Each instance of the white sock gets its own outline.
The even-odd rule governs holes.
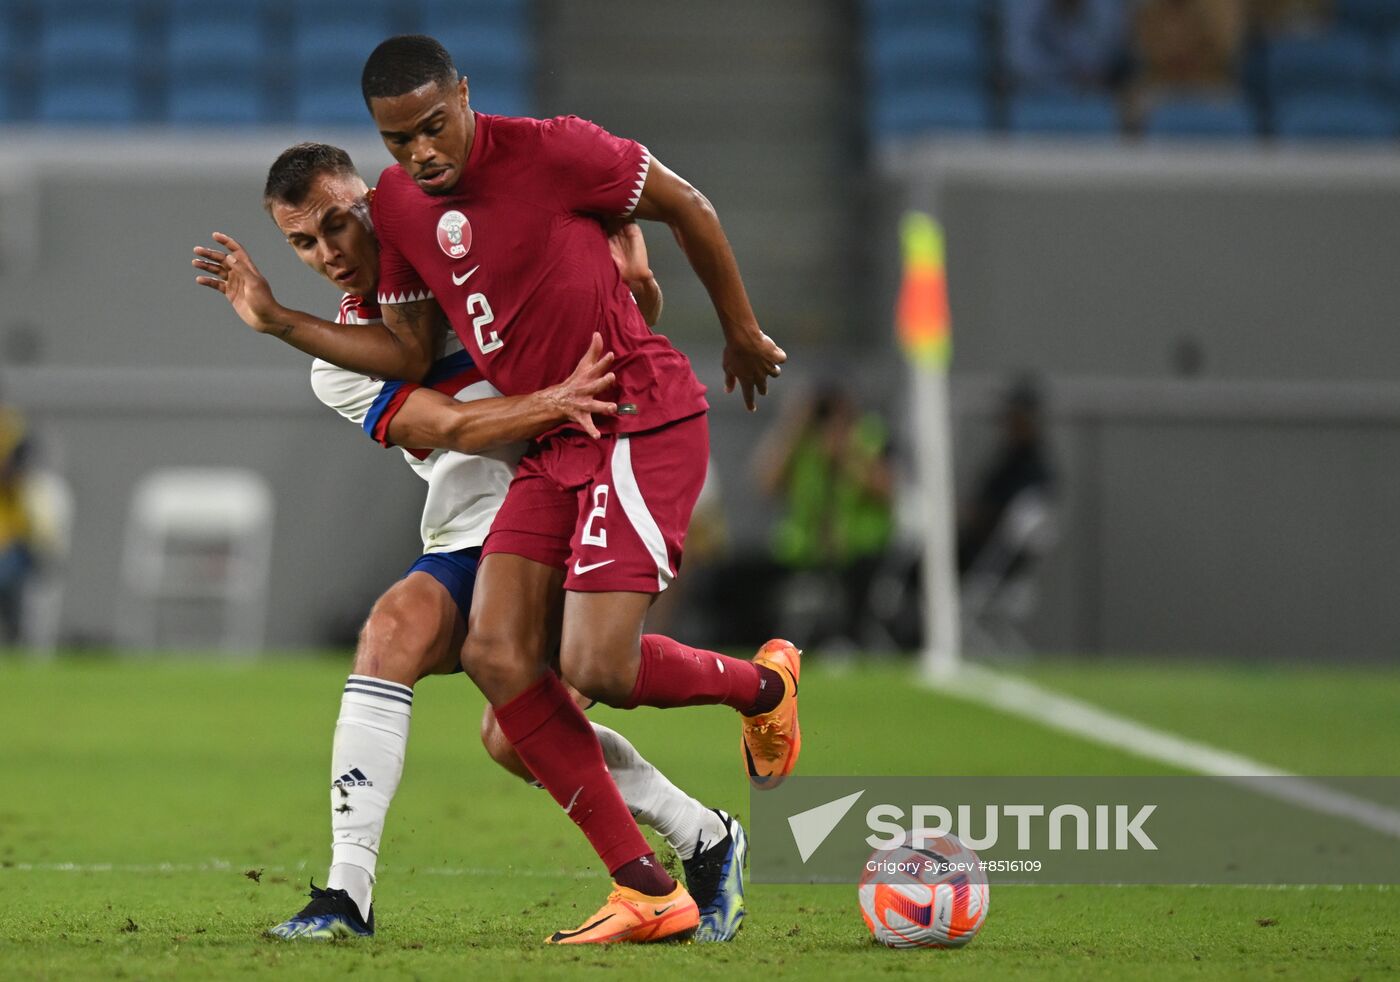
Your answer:
[[[659,833],[684,861],[724,838],[728,831],[716,813],[679,789],[639,753],[624,736],[606,727],[593,722],[593,728],[601,744],[606,764],[625,802],[638,821]]]
[[[369,915],[379,847],[387,811],[400,782],[409,730],[413,693],[411,687],[366,676],[350,675],[345,687],[332,748],[331,822],[333,835],[332,862],[326,888],[347,890],[366,920]]]

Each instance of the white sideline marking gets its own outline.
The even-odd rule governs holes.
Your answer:
[[[1159,730],[1083,701],[1046,690],[1032,683],[978,666],[964,665],[951,674],[925,674],[925,680],[931,687],[1029,719],[1051,728],[1170,766],[1230,781],[1319,813],[1345,818],[1392,837],[1400,838],[1400,812],[1257,760]]]
[[[12,872],[61,872],[83,874],[99,873],[146,874],[177,873],[225,873],[253,867],[257,864],[234,864],[220,860],[201,863],[166,863],[144,864],[54,862],[40,863],[15,863],[0,868],[0,874]],[[576,870],[560,871],[441,867],[390,871],[394,875],[414,874],[449,876],[475,876],[574,879],[597,879],[598,873]],[[1275,891],[1390,892],[1395,888],[1390,884],[1199,884],[1164,884],[1171,887],[1204,886],[1220,889]],[[304,863],[294,868],[279,866],[256,867],[264,874],[301,874],[307,870]],[[1062,889],[1063,884],[1007,884],[1001,889]],[[1120,889],[1156,884],[1084,884],[1079,886]]]
[[[295,867],[260,865],[255,862],[231,863],[223,859],[198,863],[149,863],[145,864],[53,862],[34,863],[18,862],[0,866],[0,872],[63,872],[84,874],[95,873],[149,874],[180,873],[227,873],[256,867],[263,875],[298,875],[308,871],[305,862]],[[413,874],[454,877],[508,877],[566,879],[596,879],[600,874],[595,871],[565,870],[544,870],[470,867],[390,868],[389,872],[396,875]]]

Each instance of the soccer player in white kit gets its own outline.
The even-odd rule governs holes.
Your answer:
[[[369,935],[375,932],[371,899],[384,820],[402,772],[415,684],[421,677],[457,671],[480,550],[527,440],[565,423],[597,433],[590,415],[617,411],[595,397],[614,382],[599,338],[566,382],[526,396],[504,397],[482,378],[455,333],[448,329],[433,369],[421,384],[375,378],[315,359],[311,382],[318,398],[385,447],[399,446],[407,462],[429,485],[421,522],[424,552],[406,574],[377,601],[362,631],[352,672],[346,683],[332,750],[332,864],[325,890],[314,886],[306,909],[269,931],[280,938]],[[368,222],[368,190],[344,150],[322,144],[299,144],[282,153],[269,172],[264,204],[300,258],[345,293],[335,323],[348,326],[374,323],[379,317],[377,244]],[[594,723],[611,774],[632,813],[663,836],[680,856],[702,917],[696,940],[730,940],[742,922],[745,835],[737,820],[682,793],[615,731]],[[252,307],[266,308],[272,293],[244,250],[225,236],[215,237],[229,252],[196,247],[197,282],[222,292],[245,321],[257,328]],[[645,247],[635,226],[623,226],[612,237],[615,258],[649,322],[659,314],[661,294],[647,267]],[[533,778],[498,730],[488,705],[483,722],[482,739],[495,760],[527,781]]]

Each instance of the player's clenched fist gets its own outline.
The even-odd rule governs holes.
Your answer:
[[[227,251],[195,246],[192,265],[206,274],[195,277],[197,283],[222,293],[242,320],[260,333],[280,333],[285,322],[281,305],[277,302],[266,279],[257,268],[248,252],[237,241],[222,233],[214,232],[212,238]]]

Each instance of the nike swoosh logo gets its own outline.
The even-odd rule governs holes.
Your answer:
[[[566,814],[570,814],[583,788],[581,785],[574,793],[565,809]]]
[[[581,935],[595,928],[613,918],[615,914],[609,914],[593,922],[573,931],[559,931],[552,935],[552,940],[556,942]]]
[[[454,273],[451,278],[455,286],[462,286],[479,268],[479,264],[460,276]]]
[[[653,916],[659,916],[674,907],[674,902],[664,907],[653,909]]]
[[[573,571],[575,575],[581,575],[609,564],[616,561],[612,559],[607,560],[587,565],[582,565],[580,561],[576,560]]]

